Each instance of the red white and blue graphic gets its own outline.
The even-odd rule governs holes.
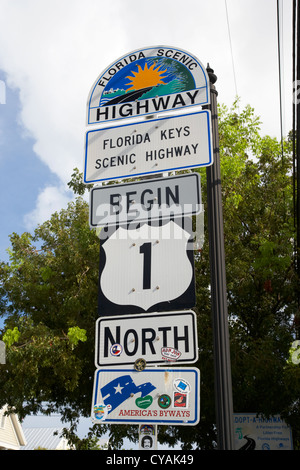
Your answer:
[[[123,350],[122,346],[119,344],[113,344],[110,349],[110,352],[112,356],[120,356]]]
[[[145,382],[138,386],[136,386],[131,376],[126,374],[113,380],[108,383],[100,389],[103,399],[104,404],[109,407],[108,413],[111,413],[113,411],[126,400],[130,397],[140,392],[142,397],[144,397],[151,393],[156,387],[149,382]]]
[[[114,424],[118,423],[129,424],[161,424],[194,425],[198,423],[200,418],[200,371],[196,368],[146,368],[141,371],[136,371],[132,368],[128,369],[115,367],[104,367],[95,371],[91,418],[94,423]]]

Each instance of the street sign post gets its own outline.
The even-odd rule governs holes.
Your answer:
[[[213,156],[211,149],[211,122],[209,109],[186,115],[178,115],[164,118],[154,119],[122,125],[92,129],[86,132],[84,168],[84,182],[89,183],[148,175],[170,171],[208,166],[212,164]]]
[[[175,216],[177,217],[197,214],[202,210],[201,201],[201,196],[200,175],[195,173],[173,176],[166,178],[160,178],[116,185],[97,186],[91,189],[90,194],[90,227],[105,226],[114,226],[120,224],[125,224],[131,222],[148,222],[149,220],[168,219]]]
[[[167,46],[155,46],[133,51],[121,57],[104,70],[97,78],[90,91],[87,103],[87,126],[117,120],[144,116],[157,113],[176,110],[192,106],[209,104],[210,100],[209,87],[209,82],[206,70],[199,60],[188,52]]]
[[[147,365],[178,364],[195,363],[198,357],[196,317],[194,311],[178,311],[166,313],[152,313],[125,316],[101,317],[96,321],[95,367],[108,366],[133,365],[139,358],[143,358]]]
[[[190,216],[201,212],[200,175],[186,175],[92,188],[90,199],[90,227],[100,227],[100,246],[98,312],[100,317],[96,324],[95,372],[91,417],[95,423],[153,424],[196,425],[200,418],[200,371],[195,368],[148,368],[147,364],[184,364],[196,362],[198,354],[195,312],[184,310],[194,307],[196,302],[195,287],[192,220]],[[200,61],[188,52],[167,46],[156,46],[134,51],[120,58],[101,73],[91,88],[87,104],[83,182],[89,184],[155,175],[213,165],[210,109],[199,110],[201,106],[210,104],[209,76]],[[197,111],[184,115],[181,110],[198,106]],[[123,119],[123,125],[111,125]],[[163,112],[165,117],[156,117]]]
[[[227,296],[224,237],[222,205],[221,171],[220,166],[218,120],[217,95],[216,89],[214,84],[217,78],[214,74],[212,69],[208,69],[211,82],[211,105],[213,120],[213,144],[215,160],[213,166],[206,168],[207,178],[208,231],[209,239],[209,250],[211,281],[211,299],[213,323],[215,378],[216,415],[218,438],[218,445],[220,450],[234,450],[234,438],[232,417],[233,413],[233,403],[231,369],[230,347]]]
[[[129,424],[146,424],[195,425],[199,422],[200,412],[199,400],[200,394],[200,371],[196,368],[148,368],[140,372],[130,369],[114,367],[110,368],[104,367],[95,371],[91,416],[93,422],[101,424],[114,424],[118,423]]]
[[[123,314],[132,314],[142,312],[153,312],[177,310],[195,307],[194,260],[193,256],[192,221],[189,217],[167,221],[147,223],[140,225],[114,227],[104,230],[100,244],[98,312],[100,316],[109,316]]]

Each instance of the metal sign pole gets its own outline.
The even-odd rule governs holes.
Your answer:
[[[212,313],[213,323],[215,375],[215,386],[216,412],[218,439],[218,450],[234,450],[233,413],[230,352],[227,304],[227,295],[225,265],[225,257],[223,227],[223,218],[221,194],[221,185],[217,104],[217,92],[214,84],[217,78],[208,64],[207,70],[210,81],[211,111],[214,160],[213,165],[209,166],[206,171],[207,176],[208,218],[211,282]]]

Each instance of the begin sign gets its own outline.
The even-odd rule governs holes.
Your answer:
[[[90,194],[90,227],[105,226],[112,226],[132,222],[146,222],[150,220],[164,219],[176,216],[191,215],[198,214],[201,210],[201,198],[200,175],[197,173],[191,173],[172,177],[160,178],[129,183],[114,185],[97,186],[91,189]]]

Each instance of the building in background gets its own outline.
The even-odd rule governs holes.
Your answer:
[[[26,445],[21,450],[70,450],[70,446],[68,444],[67,439],[61,436],[62,428],[52,427],[44,427],[46,428],[39,427],[34,428],[24,428],[24,433],[26,440]]]
[[[16,414],[11,414],[7,416],[5,414],[7,407],[3,407],[0,411],[0,450],[23,450],[26,445],[26,439],[20,422]]]

